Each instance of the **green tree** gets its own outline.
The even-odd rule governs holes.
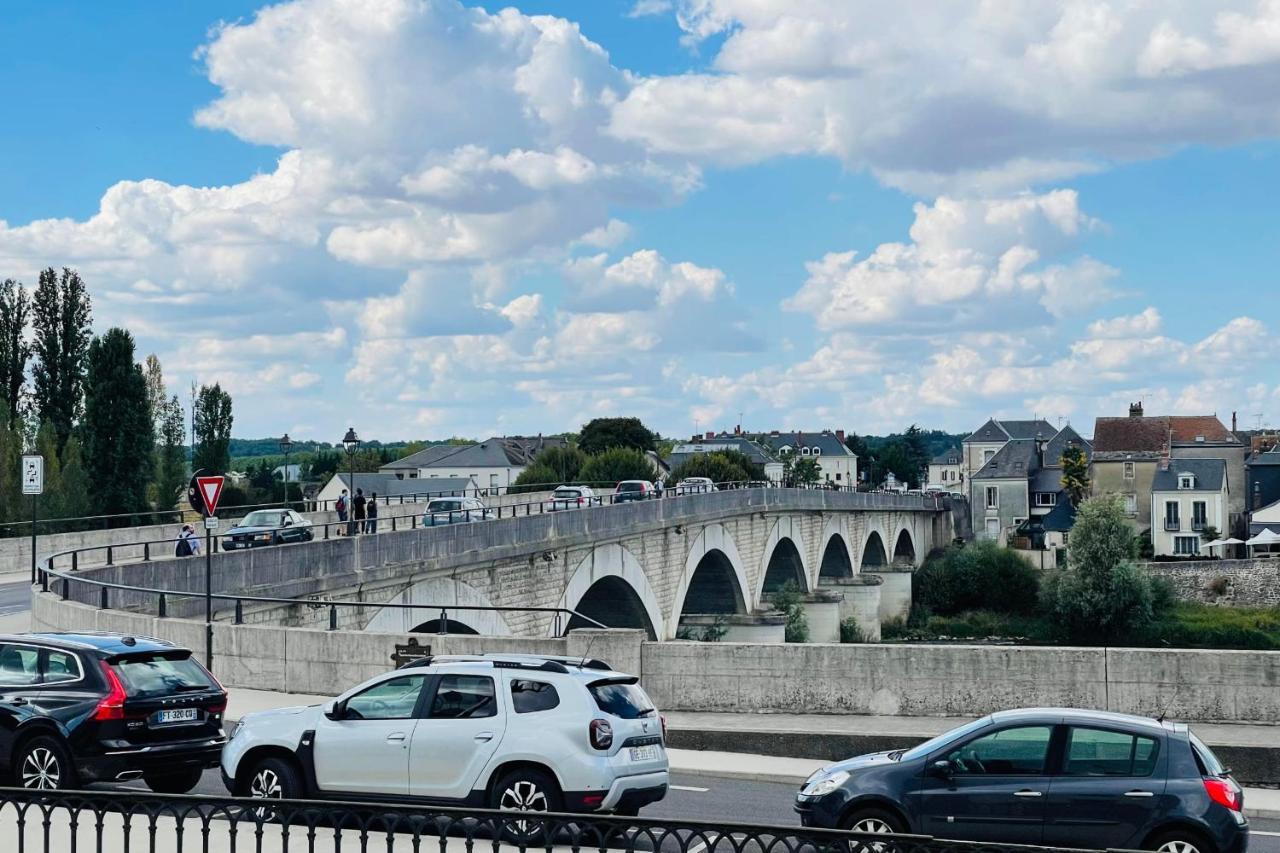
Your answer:
[[[20,480],[21,458],[24,447],[24,439],[18,430],[0,421],[0,521],[11,521],[30,517],[29,499],[24,500],[21,494]]]
[[[1063,470],[1062,479],[1062,486],[1071,500],[1073,505],[1079,507],[1088,496],[1091,488],[1089,473],[1089,460],[1083,449],[1076,446],[1070,446],[1062,453],[1061,462]]]
[[[87,465],[95,506],[102,515],[140,512],[147,508],[147,493],[154,461],[153,419],[147,394],[146,382],[141,366],[134,361],[135,347],[132,335],[124,329],[114,328],[92,341],[89,348],[83,432]]]
[[[585,483],[607,485],[611,487],[624,480],[652,480],[654,476],[654,466],[643,452],[632,448],[617,447],[602,451],[589,457],[578,473],[578,480]]]
[[[34,337],[33,356],[34,401],[39,421],[52,423],[60,453],[83,411],[88,348],[90,343],[91,306],[87,288],[77,272],[64,267],[60,275],[52,268],[41,271],[32,302]]]
[[[525,468],[518,476],[509,490],[509,494],[524,494],[546,490],[560,483],[569,482],[572,478],[561,478],[558,471],[540,462],[535,461],[532,465]]]
[[[45,422],[40,425],[36,437],[35,452],[44,458],[44,492],[40,498],[40,516],[49,519],[67,517],[64,508],[64,498],[60,457],[57,446],[57,436],[52,424]]]
[[[1044,609],[1052,624],[1065,638],[1075,642],[1108,644],[1137,641],[1154,624],[1166,602],[1165,596],[1159,595],[1149,576],[1135,566],[1133,559],[1137,549],[1134,536],[1118,497],[1109,496],[1084,500],[1078,509],[1068,549],[1070,569],[1050,573],[1044,586]]]
[[[95,514],[93,506],[89,476],[84,463],[80,440],[72,434],[63,450],[61,465],[61,513],[64,518],[81,518]]]
[[[917,489],[921,487],[921,478],[926,471],[930,460],[930,453],[922,430],[918,425],[912,424],[903,436],[902,443],[908,469],[905,473],[909,474],[907,480],[910,488]]]
[[[185,448],[185,415],[178,397],[174,395],[162,404],[156,452],[156,474],[154,484],[154,500],[157,509],[164,510],[172,509],[181,497],[183,485],[188,481]]]
[[[1033,615],[1038,609],[1040,589],[1040,573],[1015,553],[991,541],[976,541],[961,547],[949,547],[939,555],[931,557],[912,578],[912,601],[930,613],[950,616],[973,610],[984,610],[1021,615]]]
[[[31,354],[31,348],[26,338],[26,329],[30,314],[30,299],[25,288],[19,283],[7,278],[0,286],[0,406],[0,416],[8,427],[18,429],[27,362]]]
[[[625,417],[623,418],[597,418],[584,425],[578,439],[578,447],[586,454],[594,454],[607,449],[618,447],[628,447],[643,451],[654,451],[657,435],[644,426],[638,418]]]
[[[789,454],[784,462],[783,473],[783,480],[784,484],[791,487],[812,485],[818,483],[821,479],[821,469],[819,463],[811,457],[804,457],[796,458],[794,454]]]
[[[752,472],[742,467],[741,461],[723,450],[713,452],[695,454],[674,468],[665,479],[667,483],[673,485],[691,477],[705,477],[711,479],[714,483],[741,482],[753,479]],[[742,454],[734,454],[738,457],[745,458]]]
[[[232,397],[216,383],[211,386],[201,386],[197,395],[195,421],[196,448],[192,464],[193,470],[202,470],[209,475],[225,474],[231,468],[229,449],[233,422]]]

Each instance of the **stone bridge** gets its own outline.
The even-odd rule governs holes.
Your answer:
[[[769,594],[791,581],[807,594],[829,587],[849,592],[874,614],[895,615],[909,605],[910,572],[932,550],[952,540],[952,514],[945,500],[929,497],[782,489],[745,489],[443,527],[402,531],[214,555],[214,592],[290,597],[319,596],[392,604],[563,607],[614,628],[641,628],[653,639],[673,639],[687,618],[706,614],[730,620],[768,609]],[[542,612],[450,611],[448,632],[501,636],[548,637],[571,627]],[[87,570],[83,574],[133,585],[203,591],[203,559],[172,559]],[[439,615],[422,609],[340,608],[340,629],[384,633],[437,632]],[[328,609],[287,605],[246,610],[246,622],[316,627],[327,624]],[[154,596],[113,592],[111,607],[155,611]],[[203,603],[190,599],[169,603],[170,615],[196,615]],[[95,590],[73,583],[71,597],[96,604]]]

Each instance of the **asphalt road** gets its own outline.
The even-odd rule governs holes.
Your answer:
[[[0,584],[0,617],[11,616],[29,610],[31,606],[31,587],[29,581],[24,579],[16,582]]]
[[[798,818],[792,810],[792,801],[796,788],[795,784],[732,780],[689,774],[672,774],[672,789],[663,801],[643,809],[641,815],[646,818],[713,822],[720,821],[761,825],[798,825]],[[1280,820],[1253,819],[1251,823],[1250,853],[1280,853]],[[196,793],[217,796],[227,796],[217,770],[207,772]],[[146,791],[142,783],[134,783],[124,787]]]

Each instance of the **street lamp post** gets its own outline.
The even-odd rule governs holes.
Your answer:
[[[348,535],[353,537],[356,533],[356,523],[354,517],[354,507],[353,503],[355,494],[354,467],[354,454],[361,442],[351,426],[344,436],[342,443],[348,455],[350,475],[349,486],[351,496],[348,501]]]
[[[286,432],[279,442],[279,446],[284,455],[284,475],[283,473],[285,506],[290,507],[290,500],[288,491],[289,479],[289,454],[293,443]]]

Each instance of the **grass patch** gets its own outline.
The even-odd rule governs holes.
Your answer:
[[[1241,608],[1180,601],[1172,610],[1170,616],[1155,626],[1149,645],[1189,648],[1268,650],[1280,650],[1280,608]]]

